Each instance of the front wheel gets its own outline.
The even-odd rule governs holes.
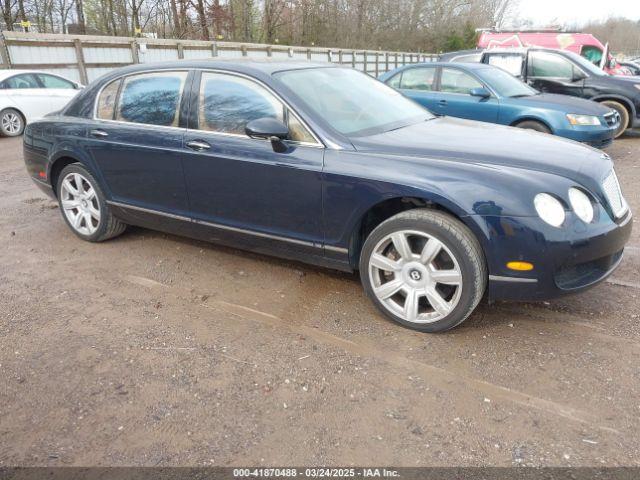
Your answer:
[[[601,102],[601,104],[615,110],[619,114],[620,118],[620,123],[618,127],[614,133],[614,138],[617,139],[625,132],[629,125],[629,113],[625,106],[616,101],[609,100]]]
[[[438,332],[448,330],[462,323],[473,311],[481,299],[486,287],[487,273],[484,257],[478,241],[465,225],[448,214],[430,209],[414,209],[396,215],[385,221],[373,230],[366,240],[360,257],[360,275],[365,292],[382,312],[391,319],[407,327],[424,332]]]
[[[519,128],[532,130],[544,133],[550,134],[551,130],[547,126],[540,122],[532,120],[526,120],[528,121],[523,121],[517,124],[516,127]]]

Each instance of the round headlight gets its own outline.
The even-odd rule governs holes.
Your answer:
[[[571,187],[568,192],[569,198],[572,208],[577,216],[586,223],[590,223],[594,217],[594,212],[593,205],[590,199],[581,189]]]
[[[541,219],[547,223],[555,227],[560,227],[563,223],[565,219],[565,211],[561,202],[550,194],[544,193],[538,193],[534,199],[534,205],[537,212]]]

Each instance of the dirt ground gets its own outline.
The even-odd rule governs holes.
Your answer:
[[[581,295],[535,304],[501,303],[482,307],[461,327],[440,335],[419,334],[395,325],[378,314],[364,296],[357,277],[132,227],[121,238],[101,244],[82,243],[65,227],[56,205],[41,194],[25,174],[20,139],[0,138],[0,466],[244,465],[543,466],[640,466],[640,230],[636,225],[621,268],[605,283]],[[631,209],[640,214],[640,134],[625,137],[609,148]]]

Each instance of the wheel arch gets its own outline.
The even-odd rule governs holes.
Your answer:
[[[357,270],[362,249],[367,237],[376,227],[389,218],[404,211],[420,208],[432,209],[447,213],[467,226],[480,243],[486,261],[487,246],[489,235],[482,223],[478,222],[474,215],[467,215],[462,208],[445,199],[430,199],[423,196],[405,195],[399,195],[386,198],[372,205],[360,215],[352,229],[349,241],[349,260],[351,267]]]
[[[532,121],[537,122],[545,126],[552,133],[550,134],[555,134],[554,129],[548,121],[537,116],[528,114],[527,115],[521,116],[512,121],[509,126],[515,127],[519,124],[528,121]]]
[[[89,170],[94,177],[100,182],[94,168],[92,168],[91,162],[86,161],[83,156],[69,150],[64,149],[59,151],[54,155],[52,156],[48,166],[47,177],[50,182],[54,193],[57,198],[57,184],[60,172],[67,166],[74,163],[80,163],[85,168]]]
[[[629,122],[626,128],[630,128],[636,115],[636,110],[634,105],[632,101],[625,97],[621,95],[609,94],[603,94],[590,98],[590,100],[600,103],[607,101],[614,101],[622,104],[627,110],[629,114]]]

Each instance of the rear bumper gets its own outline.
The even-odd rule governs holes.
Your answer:
[[[608,217],[593,225],[587,226],[574,217],[569,220],[566,228],[556,229],[547,226],[539,219],[530,217],[522,218],[512,218],[502,217],[500,223],[503,233],[492,231],[492,254],[489,261],[489,282],[488,293],[490,299],[530,301],[548,299],[585,290],[605,280],[622,263],[624,247],[628,240],[632,229],[632,215],[630,211],[618,222],[612,222]],[[533,262],[534,270],[527,272],[516,272],[506,269],[506,263],[513,260]]]

